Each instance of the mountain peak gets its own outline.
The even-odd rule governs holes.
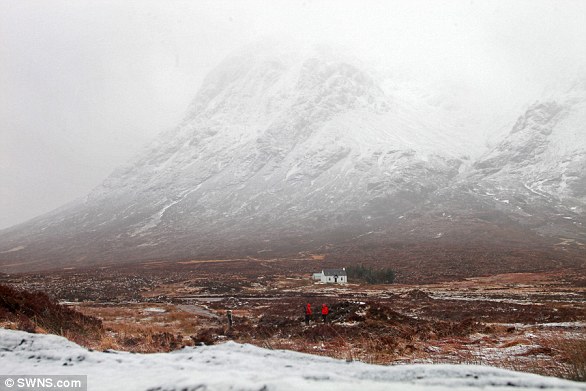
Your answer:
[[[231,112],[238,117],[241,123],[269,116],[273,113],[284,110],[286,106],[308,104],[333,108],[342,104],[341,110],[347,109],[347,105],[353,107],[375,105],[379,108],[384,106],[384,93],[376,84],[368,73],[356,65],[358,61],[351,61],[349,56],[344,56],[326,46],[314,46],[310,48],[302,48],[290,45],[282,46],[273,41],[252,45],[230,56],[206,77],[196,97],[189,108],[185,122],[192,121],[199,117],[207,120],[216,115],[227,115]]]
[[[40,258],[56,263],[95,262],[114,259],[189,258],[204,254],[217,255],[308,250],[378,231],[386,241],[391,233],[405,239],[429,241],[447,237],[444,231],[455,230],[450,219],[438,219],[435,209],[461,202],[453,211],[467,210],[473,216],[486,208],[498,215],[503,207],[500,199],[488,202],[482,197],[499,192],[518,216],[541,215],[542,211],[524,211],[524,204],[511,204],[510,199],[532,200],[539,193],[558,199],[574,197],[577,206],[584,195],[584,173],[580,169],[586,161],[582,126],[585,113],[583,102],[548,101],[530,106],[504,140],[467,170],[474,158],[465,157],[481,142],[464,137],[471,125],[458,123],[452,106],[412,98],[426,96],[417,92],[405,98],[396,90],[385,93],[380,79],[363,64],[326,47],[292,49],[271,43],[249,47],[223,61],[204,81],[182,124],[157,138],[139,157],[116,171],[83,202],[35,220],[0,238],[0,260],[20,260]],[[472,225],[492,230],[496,227],[467,215]],[[504,218],[522,237],[527,231]],[[428,227],[441,227],[440,236]],[[475,190],[488,189],[482,195]]]

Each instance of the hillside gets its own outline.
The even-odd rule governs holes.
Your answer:
[[[245,49],[227,59],[206,77],[184,120],[174,129],[159,136],[140,156],[116,171],[83,200],[0,233],[0,271],[16,271],[152,259],[190,259],[199,257],[264,256],[290,256],[305,250],[348,254],[352,246],[366,243],[384,254],[397,243],[422,244],[425,248],[460,249],[477,253],[503,246],[509,250],[534,251],[538,259],[558,258],[563,265],[579,264],[586,237],[584,226],[586,149],[583,124],[586,114],[586,92],[582,83],[554,98],[529,106],[498,145],[489,150],[462,112],[398,88],[388,88],[388,82],[357,60],[324,48],[301,50],[260,45]]]

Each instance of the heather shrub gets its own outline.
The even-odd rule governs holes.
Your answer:
[[[569,340],[553,339],[545,342],[553,350],[557,351],[561,359],[561,365],[559,366],[555,375],[561,377],[576,381],[586,382],[586,340],[582,339],[573,339]]]
[[[345,269],[347,273],[349,281],[360,281],[369,284],[392,284],[395,279],[395,271],[391,269],[387,268],[379,269],[375,269],[371,267],[367,267],[363,265],[359,265],[357,266],[350,266]]]
[[[52,334],[64,335],[74,340],[96,337],[103,331],[102,322],[96,318],[84,315],[74,309],[59,304],[45,293],[39,292],[29,292],[15,289],[5,285],[0,285],[0,319],[16,322],[18,329],[34,333],[38,327]]]

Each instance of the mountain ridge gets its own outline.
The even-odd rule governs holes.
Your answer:
[[[159,258],[188,258],[207,255],[265,252],[293,254],[375,231],[401,233],[407,215],[451,214],[469,209],[462,221],[473,221],[475,214],[497,214],[500,222],[530,238],[526,243],[539,243],[535,233],[545,238],[567,236],[578,243],[586,239],[583,228],[586,191],[584,171],[586,152],[579,120],[586,117],[586,101],[579,87],[558,99],[531,105],[501,142],[475,160],[482,142],[466,143],[466,125],[457,122],[453,108],[414,107],[413,101],[385,91],[377,77],[353,62],[326,50],[307,53],[258,51],[249,49],[226,60],[206,78],[180,125],[157,138],[137,159],[117,170],[84,200],[0,233],[0,269],[11,270],[10,264],[24,262],[15,269]],[[446,232],[416,235],[411,240],[442,239]],[[552,173],[564,180],[537,186]],[[422,233],[430,221],[417,217]],[[567,163],[558,169],[556,159]],[[451,228],[446,220],[442,232]]]

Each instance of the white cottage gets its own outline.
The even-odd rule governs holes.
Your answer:
[[[347,283],[347,274],[344,267],[343,269],[323,269],[321,273],[313,273],[313,280],[319,280],[323,283],[343,284]]]

